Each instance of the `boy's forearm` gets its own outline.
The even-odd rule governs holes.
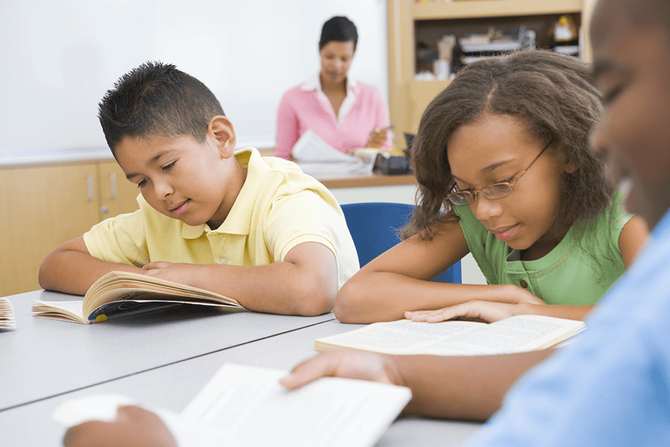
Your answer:
[[[404,386],[408,386],[412,391],[413,396],[404,413],[440,418],[484,421],[499,409],[504,395],[523,373],[549,356],[554,350],[545,350],[509,355],[466,357],[418,356],[388,356],[386,361],[393,374]]]
[[[331,311],[337,291],[337,273],[335,269],[335,281],[321,281],[308,275],[303,275],[300,269],[288,262],[279,262],[268,265],[250,266],[205,265],[200,267],[193,286],[213,291],[237,300],[241,305],[250,310],[270,313],[292,315],[318,315]]]
[[[111,263],[95,258],[88,254],[77,251],[63,250],[56,250],[46,257],[40,268],[39,275],[39,283],[44,289],[79,295],[84,295],[90,286],[103,275],[111,271],[142,271],[137,267]]]

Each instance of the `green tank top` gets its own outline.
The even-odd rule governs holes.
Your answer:
[[[499,240],[478,221],[468,206],[458,206],[453,209],[460,219],[460,224],[465,236],[469,249],[489,284],[514,284],[524,288],[547,303],[554,305],[588,305],[597,303],[607,290],[624,273],[624,264],[619,245],[619,236],[623,228],[632,216],[623,210],[621,193],[616,192],[607,207],[595,217],[595,225],[585,230],[573,226],[558,245],[548,254],[539,259],[530,261],[519,260],[519,252],[511,248],[504,242]]]

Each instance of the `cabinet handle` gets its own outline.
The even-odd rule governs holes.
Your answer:
[[[117,197],[117,189],[116,178],[116,174],[112,172],[111,174],[110,172],[111,193],[111,198],[114,199]]]
[[[94,191],[93,176],[91,175],[86,175],[87,179],[88,193],[88,202],[92,202],[94,199]]]

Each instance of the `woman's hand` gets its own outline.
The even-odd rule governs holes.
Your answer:
[[[381,148],[385,144],[388,137],[388,128],[375,128],[369,135],[367,142],[365,146],[367,148]]]

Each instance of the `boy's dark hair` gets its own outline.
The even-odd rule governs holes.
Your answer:
[[[177,69],[174,65],[157,62],[146,62],[121,77],[116,83],[113,89],[108,90],[100,102],[98,115],[107,143],[113,153],[124,137],[148,137],[154,135],[187,135],[204,144],[209,121],[216,115],[224,115],[224,111],[215,96],[204,84],[193,77]]]
[[[609,202],[614,188],[606,175],[604,156],[590,150],[590,133],[599,120],[602,110],[600,93],[594,85],[589,67],[576,58],[542,50],[518,52],[505,58],[493,58],[471,63],[461,70],[447,88],[440,93],[428,106],[421,119],[418,132],[409,151],[408,155],[419,185],[416,210],[411,221],[403,231],[403,238],[419,233],[429,240],[439,229],[438,221],[452,208],[445,196],[456,187],[447,158],[448,142],[455,130],[461,126],[473,122],[485,113],[513,116],[526,126],[528,134],[544,144],[554,141],[549,149],[562,151],[566,162],[578,167],[574,173],[564,173],[562,179],[559,218],[562,225],[570,225],[596,216]]]
[[[358,36],[356,27],[354,23],[346,17],[342,16],[335,16],[325,22],[323,26],[319,43],[319,50],[322,50],[325,45],[331,41],[345,42],[349,41],[353,41],[355,51],[357,46]]]

